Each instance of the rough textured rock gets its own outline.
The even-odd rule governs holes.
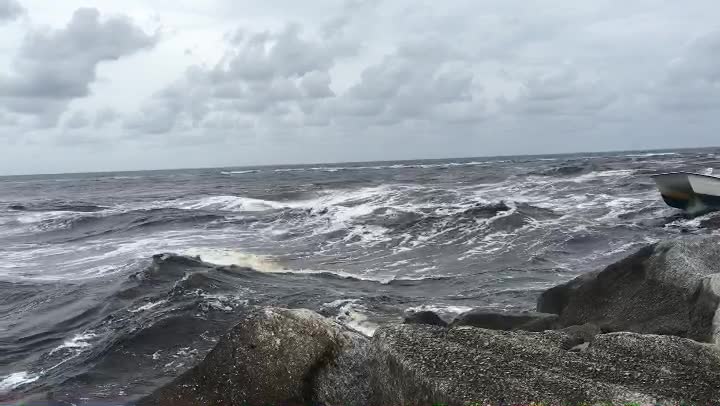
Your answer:
[[[706,342],[717,342],[720,338],[720,315],[718,311],[720,298],[720,239],[712,237],[664,242],[645,247],[634,254],[604,269],[589,273],[543,292],[538,302],[537,311],[559,314],[561,326],[589,323],[597,324],[605,331],[623,331],[680,336]]]
[[[369,349],[369,339],[361,334],[346,334],[342,350],[337,352],[335,357],[326,368],[321,370],[314,382],[312,400],[314,405],[335,406],[367,406],[369,401],[369,371],[368,367]]]
[[[565,349],[573,349],[580,345],[592,342],[601,332],[600,328],[594,324],[588,323],[589,324],[571,326],[558,330],[564,334],[561,337],[561,347]]]
[[[569,334],[562,331],[529,332],[521,331],[499,331],[468,327],[448,329],[424,325],[399,325],[380,328],[373,338],[371,356],[371,405],[417,406],[434,404],[461,405],[477,402],[528,404],[532,401],[549,403],[608,402],[665,402],[677,404],[690,401],[706,404],[720,402],[720,350],[715,346],[677,337],[628,333],[615,333],[599,335],[580,352],[564,349]]]
[[[404,318],[404,324],[424,324],[445,327],[449,324],[440,317],[440,316],[435,313],[431,311],[419,311],[415,312],[407,312]]]
[[[251,312],[224,336],[202,362],[172,382],[140,401],[137,405],[199,406],[208,405],[301,405],[313,403],[356,405],[367,405],[367,372],[366,365],[357,361],[365,359],[367,349],[367,339],[358,333],[353,332],[309,310],[295,310],[268,308]]]
[[[554,314],[531,312],[505,312],[493,310],[481,309],[474,309],[457,316],[451,323],[451,327],[469,326],[497,330],[512,330],[541,331],[553,329],[557,326],[558,315]]]

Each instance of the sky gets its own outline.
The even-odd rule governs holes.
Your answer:
[[[568,0],[241,0],[0,0],[0,174],[44,173],[459,157],[713,146],[720,144],[720,6],[717,1],[617,0],[574,1]]]

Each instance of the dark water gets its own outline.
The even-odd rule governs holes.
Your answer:
[[[667,238],[713,232],[711,225],[720,223],[713,213],[689,220],[661,202],[649,174],[676,170],[704,172],[720,167],[720,149],[655,153],[631,153],[303,166],[34,176],[0,178],[0,403],[48,391],[75,404],[119,404],[143,395],[184,370],[205,353],[249,304],[311,308],[369,334],[379,323],[398,322],[406,309],[426,307],[447,315],[480,306],[508,309],[531,309],[540,290],[607,264],[648,243]],[[218,266],[162,253],[193,255]]]

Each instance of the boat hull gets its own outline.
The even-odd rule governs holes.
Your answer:
[[[710,210],[716,210],[720,209],[720,177],[690,173],[677,172],[655,175],[653,178],[658,188],[665,203],[672,207],[692,212],[700,212]]]

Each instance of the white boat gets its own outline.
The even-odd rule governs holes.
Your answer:
[[[652,176],[660,192],[663,199],[669,206],[695,213],[711,210],[716,210],[720,209],[720,177],[701,174],[681,172],[673,172],[671,173],[665,173]]]

